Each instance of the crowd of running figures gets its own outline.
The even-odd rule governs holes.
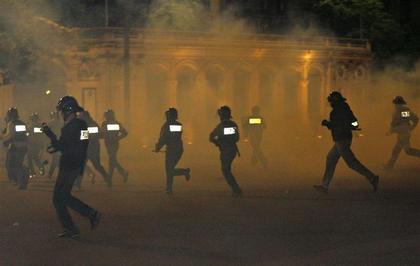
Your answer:
[[[73,96],[64,96],[59,101],[54,112],[50,112],[50,122],[41,123],[38,113],[31,114],[28,126],[19,117],[18,110],[14,107],[8,109],[5,120],[6,126],[3,132],[3,144],[7,149],[5,165],[8,179],[20,189],[26,189],[29,181],[38,175],[47,175],[51,180],[58,165],[58,172],[53,193],[53,203],[64,231],[57,236],[62,237],[78,238],[80,234],[69,213],[68,207],[88,218],[92,230],[98,226],[102,214],[73,196],[71,192],[74,185],[80,188],[82,176],[86,173],[95,183],[95,172],[85,164],[89,160],[108,186],[112,188],[112,179],[115,168],[127,183],[129,173],[118,161],[117,157],[120,141],[127,136],[127,131],[116,118],[113,110],[109,109],[104,114],[104,122],[100,125],[80,106]],[[325,171],[322,182],[313,188],[322,193],[327,193],[338,161],[341,157],[349,167],[365,177],[372,187],[373,192],[378,191],[379,177],[360,162],[351,149],[353,131],[359,130],[359,123],[343,95],[337,91],[332,91],[327,99],[332,109],[329,118],[322,121],[321,125],[331,130],[333,145],[327,156]],[[233,120],[229,106],[222,106],[217,110],[220,122],[209,135],[209,141],[219,149],[221,168],[224,177],[232,192],[233,197],[242,197],[242,191],[232,172],[232,163],[239,152],[237,144],[239,140],[239,127]],[[174,176],[184,176],[188,182],[191,178],[191,168],[176,168],[183,153],[183,144],[182,140],[183,126],[178,120],[178,111],[174,108],[169,108],[165,113],[166,119],[161,128],[154,152],[160,152],[165,145],[166,194],[172,194]],[[415,113],[409,109],[403,97],[397,95],[392,102],[396,106],[387,134],[396,134],[397,140],[389,160],[384,166],[387,169],[392,169],[401,151],[404,150],[408,155],[420,157],[420,150],[412,148],[410,144],[411,132],[416,128],[419,119]],[[260,108],[256,105],[242,125],[252,148],[252,164],[260,163],[266,168],[267,161],[260,147],[266,124],[260,113]],[[105,145],[109,160],[109,170],[105,170],[100,161],[100,139],[104,139]],[[52,154],[50,162],[41,160],[40,154],[48,145],[47,151]],[[27,167],[24,162],[27,158]],[[45,172],[48,164],[48,173]]]

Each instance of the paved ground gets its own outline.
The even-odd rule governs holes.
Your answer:
[[[83,233],[79,241],[55,238],[55,234],[61,230],[51,203],[52,182],[41,178],[32,181],[28,191],[18,191],[1,176],[0,190],[0,265],[420,265],[420,167],[403,165],[391,173],[381,172],[381,190],[375,194],[371,193],[367,182],[353,173],[340,166],[329,195],[321,195],[312,189],[313,184],[319,182],[319,175],[323,167],[323,157],[298,164],[297,159],[287,162],[272,162],[270,170],[247,168],[244,157],[235,165],[236,173],[246,195],[241,199],[231,198],[227,187],[218,170],[217,161],[197,159],[193,169],[193,180],[188,183],[181,179],[176,180],[174,195],[169,197],[163,193],[162,161],[159,155],[148,161],[140,156],[139,161],[143,163],[142,167],[133,165],[129,183],[124,185],[116,176],[114,190],[108,190],[100,179],[94,186],[85,179],[83,191],[73,193],[104,213],[103,220],[96,231],[90,232],[87,221],[72,213]],[[319,169],[316,173],[304,169]],[[186,163],[191,159],[186,154]],[[379,165],[375,162],[373,166],[378,169]],[[411,159],[403,159],[411,163]]]

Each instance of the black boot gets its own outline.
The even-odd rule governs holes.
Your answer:
[[[90,224],[91,226],[91,230],[93,230],[99,225],[102,215],[100,212],[96,211],[94,211],[89,217]]]

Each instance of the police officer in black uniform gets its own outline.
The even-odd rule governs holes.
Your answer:
[[[42,127],[38,113],[33,113],[29,116],[30,121],[28,133],[28,156],[27,154],[28,164],[29,168],[31,177],[36,177],[35,165],[39,170],[40,175],[44,175],[44,164],[41,159],[41,153],[44,146],[45,141],[45,137],[42,133],[41,128]]]
[[[7,146],[6,162],[5,167],[6,165],[7,174],[10,181],[17,184],[19,189],[26,189],[29,177],[29,171],[27,167],[23,165],[24,160],[27,153],[27,129],[25,123],[20,120],[19,117],[18,110],[14,107],[8,109],[6,116],[6,129],[3,135],[3,143],[6,148]]]
[[[63,122],[59,117],[59,113],[56,111],[54,111],[50,113],[50,120],[48,123],[48,127],[55,133],[57,137],[60,137],[61,128],[63,127]],[[56,152],[51,154],[51,161],[49,165],[48,176],[49,179],[51,179],[59,163],[59,154],[60,153]]]
[[[402,150],[404,150],[408,156],[420,157],[420,150],[412,148],[410,143],[411,133],[416,127],[419,121],[418,117],[415,113],[411,111],[406,102],[402,96],[397,96],[393,101],[395,108],[389,131],[386,135],[390,135],[394,133],[397,134],[397,141],[393,149],[391,157],[388,162],[384,167],[389,170],[393,169],[393,167],[398,157]]]
[[[92,230],[98,226],[101,217],[100,213],[73,196],[71,192],[74,182],[83,172],[87,156],[88,142],[89,144],[88,135],[89,136],[86,122],[78,118],[76,113],[83,111],[76,99],[70,96],[65,96],[59,100],[57,108],[64,120],[64,125],[61,131],[61,135],[58,140],[56,136],[48,126],[44,124],[43,131],[51,140],[50,152],[61,152],[59,167],[59,172],[55,186],[53,196],[53,202],[64,231],[57,236],[62,237],[79,238],[79,230],[74,224],[68,210],[69,207],[89,219]]]
[[[220,151],[220,157],[222,172],[232,191],[232,196],[237,197],[241,197],[242,192],[233,175],[231,170],[233,159],[239,154],[237,144],[239,140],[239,132],[237,124],[233,120],[232,122],[231,109],[227,106],[223,106],[218,109],[218,114],[221,121],[211,133],[209,137],[210,142],[217,146]]]
[[[161,128],[160,135],[159,139],[155,146],[155,152],[159,152],[163,146],[167,145],[166,146],[165,167],[167,179],[166,194],[172,194],[173,180],[175,176],[184,176],[188,182],[191,178],[190,173],[190,168],[175,168],[182,156],[183,152],[182,129],[182,124],[177,121],[178,117],[178,111],[174,108],[169,108],[165,113],[166,117],[166,121]]]
[[[322,185],[315,185],[314,188],[321,192],[327,193],[331,181],[333,177],[336,166],[341,156],[349,167],[360,174],[366,177],[372,186],[375,193],[378,187],[379,177],[373,173],[361,163],[355,156],[351,149],[352,139],[352,130],[358,130],[359,124],[350,107],[346,102],[346,100],[338,91],[333,91],[327,98],[332,108],[330,115],[330,120],[322,120],[322,126],[326,126],[331,131],[334,144],[327,157],[326,166]]]
[[[99,140],[102,136],[99,126],[93,119],[88,111],[84,111],[80,113],[80,118],[86,122],[88,126],[89,136],[89,144],[87,154],[87,159],[91,162],[94,167],[102,176],[105,182],[111,187],[111,181],[109,175],[101,164],[100,159],[100,145]]]
[[[251,116],[248,117],[246,121],[244,121],[243,127],[244,127],[246,135],[249,139],[250,144],[252,148],[252,154],[251,161],[252,165],[256,165],[258,163],[262,163],[263,167],[267,167],[267,160],[261,148],[261,144],[263,137],[264,130],[266,129],[266,123],[260,114],[261,110],[259,106],[254,106],[251,111]]]
[[[104,135],[105,144],[107,151],[109,159],[109,176],[112,183],[112,178],[115,167],[119,173],[124,177],[124,182],[128,182],[128,171],[123,168],[118,161],[117,157],[119,146],[119,141],[127,136],[128,134],[127,130],[116,120],[114,111],[112,109],[108,109],[104,114],[105,121],[102,124],[101,129]]]

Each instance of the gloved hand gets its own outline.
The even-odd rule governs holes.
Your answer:
[[[155,150],[154,148],[153,152],[158,153],[159,153],[158,144],[155,144]]]
[[[54,140],[56,140],[56,136],[52,130],[48,127],[46,123],[42,123],[42,132],[49,138],[53,141]]]
[[[327,126],[328,128],[329,122],[329,121],[325,119],[323,121],[322,119],[321,125],[323,126]]]

